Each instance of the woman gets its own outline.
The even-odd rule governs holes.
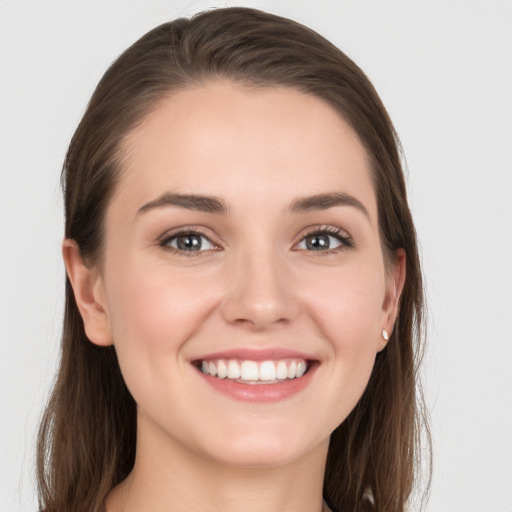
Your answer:
[[[123,53],[102,78],[70,145],[63,170],[66,218],[63,253],[68,275],[61,365],[53,394],[41,426],[39,444],[40,508],[46,511],[218,510],[341,511],[364,510],[403,511],[411,494],[417,465],[421,404],[417,392],[417,361],[422,323],[422,288],[414,228],[407,203],[396,134],[377,94],[360,69],[323,37],[291,21],[251,9],[233,8],[212,11],[156,27]]]

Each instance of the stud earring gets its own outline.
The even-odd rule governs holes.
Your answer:
[[[382,330],[382,338],[386,341],[390,340],[389,339],[389,336],[387,330],[383,329]]]

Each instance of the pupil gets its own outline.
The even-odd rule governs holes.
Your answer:
[[[182,250],[195,251],[199,250],[201,247],[201,240],[199,236],[195,235],[183,235],[178,238],[177,243],[178,248]]]
[[[315,250],[329,249],[329,237],[326,235],[313,235],[308,238],[306,244],[308,249]]]

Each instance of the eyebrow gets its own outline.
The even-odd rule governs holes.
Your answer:
[[[229,210],[227,203],[221,199],[213,196],[190,194],[166,193],[155,199],[145,204],[137,210],[137,215],[153,209],[176,206],[182,208],[215,214],[227,214]],[[370,218],[367,210],[361,202],[351,195],[344,193],[326,193],[310,196],[302,197],[294,201],[289,209],[293,213],[305,213],[309,211],[319,211],[338,206],[350,206],[355,208],[362,212],[368,219]]]
[[[226,214],[228,211],[228,206],[223,200],[212,196],[189,194],[166,193],[158,198],[145,204],[137,210],[137,215],[153,209],[172,206],[175,206],[187,209],[200,211],[208,213],[221,214]]]
[[[324,210],[338,206],[350,206],[355,208],[362,212],[369,220],[370,218],[368,211],[360,201],[354,197],[345,193],[327,193],[325,194],[318,194],[297,199],[291,206],[291,211],[295,213],[303,213],[314,210]]]

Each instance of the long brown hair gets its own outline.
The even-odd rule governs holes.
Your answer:
[[[403,248],[407,254],[406,280],[396,323],[388,346],[378,354],[368,386],[352,414],[332,433],[324,484],[324,496],[333,509],[342,511],[370,510],[404,512],[418,468],[421,426],[426,427],[418,378],[418,363],[422,352],[423,300],[422,282],[415,232],[407,201],[398,139],[384,106],[364,73],[341,51],[312,30],[287,19],[247,8],[228,8],[204,12],[189,19],[179,19],[153,29],[124,52],[106,72],[95,91],[70,144],[64,164],[62,178],[65,200],[65,236],[76,241],[84,260],[93,263],[101,257],[105,211],[114,192],[123,161],[120,147],[124,137],[167,95],[196,83],[222,77],[254,87],[289,87],[321,98],[338,111],[356,131],[369,154],[377,198],[380,233],[386,259],[390,260],[397,249]],[[88,341],[68,278],[60,369],[39,431],[38,460],[39,508],[47,512],[96,512],[109,491],[127,476],[134,465],[136,438],[136,405],[124,383],[113,347],[99,347]]]

